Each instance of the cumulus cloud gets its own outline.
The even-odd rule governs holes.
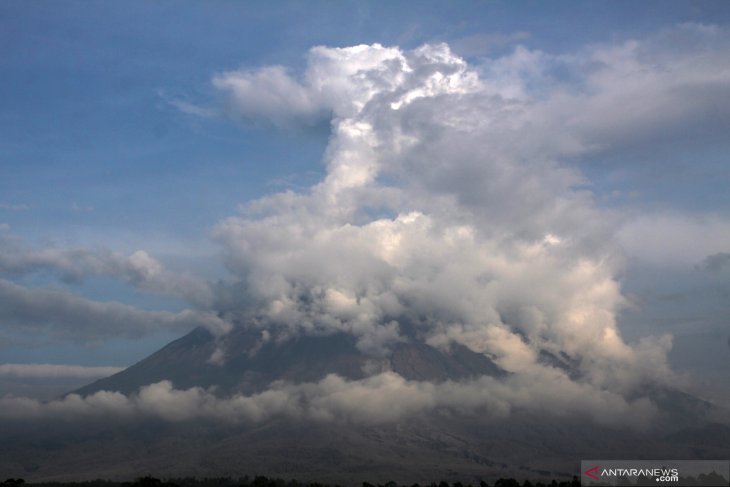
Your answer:
[[[283,66],[274,66],[254,71],[239,71],[220,74],[214,78],[213,83],[216,88],[228,92],[233,109],[232,114],[246,118],[255,119],[264,118],[276,125],[283,127],[290,125],[294,121],[301,123],[313,123],[324,116],[324,108],[310,94],[309,90],[290,77]]]
[[[357,337],[359,349],[374,355],[383,354],[397,341],[421,340],[442,348],[456,342],[492,357],[506,371],[533,376],[546,371],[539,359],[541,351],[565,352],[578,364],[580,380],[615,391],[630,391],[649,381],[667,381],[672,375],[664,358],[671,345],[671,337],[648,338],[634,346],[622,340],[615,318],[626,304],[615,278],[623,263],[616,233],[621,222],[613,213],[597,208],[579,170],[560,161],[620,143],[616,135],[597,120],[614,117],[611,127],[631,120],[615,110],[604,113],[622,91],[609,80],[637,78],[631,91],[639,100],[655,81],[663,88],[664,71],[682,73],[682,83],[703,83],[684,70],[692,55],[685,52],[652,65],[644,55],[657,47],[653,38],[646,45],[634,42],[619,47],[597,46],[566,59],[519,47],[513,53],[486,63],[478,72],[444,45],[428,45],[409,51],[375,45],[336,49],[320,47],[311,50],[302,80],[290,78],[283,69],[228,73],[228,79],[242,79],[240,89],[233,83],[215,85],[238,100],[230,107],[246,116],[299,118],[305,107],[321,107],[331,112],[332,135],[325,157],[327,177],[304,193],[284,192],[251,203],[241,214],[219,223],[214,236],[224,246],[228,268],[241,279],[238,290],[247,298],[222,297],[218,307],[232,320],[272,331],[280,340],[296,334],[350,333]],[[579,80],[583,89],[572,95],[551,70],[558,65],[593,68]],[[280,87],[296,84],[296,94],[307,99],[288,107]],[[680,27],[697,35],[716,35],[694,27]],[[712,66],[709,76],[723,80],[723,70]],[[679,123],[686,113],[663,114]],[[256,92],[261,105],[244,104]],[[279,83],[258,83],[275,73]]]
[[[556,55],[519,47],[510,55],[488,60],[483,69],[491,85],[499,87],[503,94],[533,102],[523,113],[529,120],[531,130],[525,134],[525,145],[543,146],[566,154],[615,153],[631,147],[664,147],[683,142],[721,140],[730,123],[730,106],[727,101],[730,91],[729,62],[724,53],[730,43],[730,34],[724,28],[687,23],[638,39],[631,39],[616,43],[590,45],[574,53]]]
[[[306,70],[301,77],[293,77],[281,66],[225,72],[216,76],[212,83],[228,97],[227,109],[230,114],[250,119],[267,119],[281,126],[316,116],[348,116],[376,96],[398,106],[401,99],[434,98],[446,85],[459,92],[479,92],[474,101],[490,102],[491,114],[478,122],[467,114],[458,122],[489,124],[503,137],[501,150],[510,145],[513,152],[527,151],[551,156],[611,150],[637,144],[654,146],[687,139],[721,137],[730,125],[728,60],[725,54],[730,38],[727,29],[715,26],[685,23],[647,36],[616,43],[594,44],[572,53],[556,55],[519,46],[507,55],[486,59],[469,73],[480,75],[479,84],[466,83],[463,74],[467,67],[456,55],[434,55],[436,45],[407,53],[377,44],[340,49],[317,47],[310,51]],[[479,43],[520,41],[529,37],[525,32],[510,35],[480,34],[473,38]],[[464,113],[458,106],[444,114]],[[425,70],[434,70],[434,77],[422,76]],[[453,71],[457,64],[463,68],[460,76]],[[492,146],[501,139],[492,137],[488,145]],[[432,57],[423,64],[425,52]]]
[[[630,401],[608,391],[598,391],[555,376],[532,381],[519,376],[502,383],[487,377],[466,383],[448,382],[436,384],[428,382],[407,381],[397,374],[387,372],[356,381],[349,381],[332,374],[318,382],[298,384],[276,383],[264,392],[248,396],[239,394],[225,398],[218,397],[210,391],[196,387],[184,390],[176,389],[168,380],[142,387],[137,393],[127,396],[119,393],[103,391],[84,397],[74,394],[47,403],[25,398],[0,398],[0,419],[12,420],[46,418],[126,417],[130,418],[151,417],[173,422],[203,419],[233,422],[259,422],[276,416],[323,421],[338,421],[373,424],[395,421],[402,418],[441,409],[461,411],[479,411],[492,415],[504,417],[515,411],[556,414],[574,417],[586,416],[604,425],[645,429],[656,412],[655,406],[645,399]]]

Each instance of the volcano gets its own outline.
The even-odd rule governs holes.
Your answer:
[[[142,386],[163,380],[170,380],[176,388],[215,387],[218,393],[229,394],[236,392],[247,394],[261,392],[276,380],[296,383],[317,382],[329,374],[336,374],[344,378],[354,380],[362,379],[376,372],[390,370],[409,380],[428,381],[462,380],[485,375],[501,378],[506,373],[484,354],[477,353],[462,345],[453,345],[448,351],[441,351],[424,343],[412,342],[396,344],[388,356],[373,358],[357,349],[354,337],[345,333],[323,336],[298,336],[282,342],[272,341],[261,343],[261,333],[240,326],[219,341],[204,328],[198,328],[136,364],[110,377],[99,380],[74,392],[85,396],[101,390],[116,391],[126,394],[135,392]],[[218,347],[226,351],[223,363],[214,363],[211,359]]]
[[[146,473],[161,477],[262,475],[352,485],[368,482],[428,483],[443,480],[470,482],[506,477],[536,480],[577,476],[581,458],[623,457],[632,458],[728,458],[730,447],[726,441],[730,427],[712,420],[719,408],[680,391],[657,388],[650,393],[663,412],[660,426],[640,431],[604,425],[572,417],[515,410],[508,416],[493,416],[476,409],[439,409],[373,425],[347,421],[315,421],[275,415],[261,422],[225,423],[207,420],[172,422],[151,418],[110,422],[100,418],[87,420],[81,429],[76,421],[12,422],[0,439],[0,469],[8,475],[37,480],[129,479]],[[167,379],[178,389],[201,387],[223,397],[233,394],[257,394],[275,382],[312,383],[332,374],[355,381],[387,369],[409,381],[456,382],[487,376],[499,381],[510,375],[488,357],[457,344],[445,351],[416,341],[397,343],[387,356],[373,357],[360,351],[352,335],[340,334],[262,341],[260,331],[239,327],[220,339],[200,327],[122,372],[90,384],[74,392],[82,396],[108,390],[130,395],[147,385]],[[567,355],[544,353],[543,360],[564,368],[572,367]],[[223,360],[211,360],[222,349]]]

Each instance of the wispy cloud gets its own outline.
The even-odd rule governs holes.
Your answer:
[[[730,252],[720,252],[708,256],[704,258],[700,266],[701,269],[712,271],[718,271],[726,269],[730,269]]]
[[[26,204],[22,204],[4,203],[0,202],[0,210],[15,211],[25,211],[30,209],[30,206]]]
[[[91,205],[81,205],[75,202],[71,204],[71,211],[78,213],[91,213],[95,211],[95,207]]]
[[[107,276],[131,284],[141,291],[164,294],[182,298],[193,304],[203,307],[210,305],[212,298],[212,290],[207,282],[188,274],[174,272],[167,269],[157,260],[143,250],[137,250],[129,256],[103,249],[65,248],[45,247],[33,248],[11,234],[9,227],[0,232],[0,276],[17,277],[45,272],[59,275],[63,281],[79,281],[92,276]]]
[[[74,365],[45,364],[0,364],[0,378],[36,379],[53,378],[73,378],[88,379],[99,378],[109,376],[121,371],[124,368],[118,367],[82,366]]]
[[[182,333],[189,331],[197,326],[205,326],[215,333],[220,333],[230,329],[230,325],[212,313],[188,310],[177,313],[162,311],[148,311],[117,302],[101,302],[92,300],[64,291],[49,289],[26,288],[0,278],[0,321],[3,327],[0,331],[21,336],[30,343],[45,337],[54,339],[88,343],[112,337],[138,337],[163,330],[177,330]]]
[[[525,31],[518,31],[506,34],[502,33],[486,32],[474,34],[468,36],[455,39],[449,43],[453,50],[458,54],[465,57],[471,57],[486,56],[493,53],[497,49],[504,48],[510,45],[520,43],[527,41],[532,37],[530,33]]]
[[[710,255],[721,254],[730,248],[730,218],[723,215],[713,214],[668,212],[647,212],[627,218],[618,235],[620,242],[629,256],[637,258],[644,262],[661,267],[680,267],[689,268]]]

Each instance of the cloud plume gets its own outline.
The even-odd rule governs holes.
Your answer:
[[[299,81],[276,69],[277,83],[264,83],[273,68],[220,75],[213,84],[232,98],[230,109],[245,117],[276,117],[275,125],[288,113],[292,121],[317,107],[331,113],[332,135],[325,157],[327,176],[307,192],[275,194],[249,204],[241,214],[219,223],[214,236],[224,246],[228,268],[241,279],[238,285],[245,299],[222,295],[219,307],[231,321],[268,329],[281,341],[292,335],[345,332],[357,336],[360,350],[382,356],[398,341],[420,340],[441,348],[455,342],[489,355],[507,371],[535,378],[546,371],[539,359],[541,352],[567,353],[577,365],[581,381],[615,391],[630,391],[647,382],[666,381],[672,376],[665,359],[672,337],[648,337],[631,346],[622,339],[615,320],[625,304],[615,277],[624,263],[615,234],[621,221],[595,205],[581,173],[561,160],[622,143],[616,134],[597,124],[606,117],[605,104],[620,94],[610,80],[628,77],[638,98],[667,68],[686,80],[688,94],[699,81],[687,72],[688,53],[663,59],[661,67],[647,65],[646,55],[657,48],[656,39],[615,47],[599,46],[566,60],[519,47],[511,54],[491,61],[479,71],[470,67],[444,44],[428,45],[409,51],[377,45],[311,49],[305,74]],[[595,67],[581,78],[583,91],[570,96],[550,69],[561,63],[575,70],[590,62]],[[293,85],[301,103],[288,104],[280,87]],[[691,25],[680,28],[688,36],[718,35]],[[691,112],[666,114],[680,124]],[[724,76],[719,70],[702,74],[713,79]],[[624,114],[611,111],[617,125]]]

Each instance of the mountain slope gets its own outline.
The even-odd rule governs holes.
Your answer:
[[[398,343],[387,357],[373,358],[357,350],[353,337],[343,334],[320,336],[301,336],[279,343],[271,341],[259,344],[259,334],[242,328],[234,330],[220,344],[206,329],[198,328],[136,364],[110,377],[99,380],[74,392],[85,396],[101,390],[121,392],[127,394],[135,392],[142,386],[168,379],[178,388],[202,387],[207,388],[215,386],[218,393],[242,392],[248,394],[262,391],[272,382],[279,380],[296,383],[319,381],[328,374],[335,373],[347,379],[361,379],[374,372],[389,369],[410,380],[459,380],[484,375],[499,377],[505,373],[485,355],[476,353],[461,345],[453,345],[449,351],[442,351],[423,343]],[[217,347],[223,347],[226,357],[222,365],[211,363],[210,359]]]
[[[528,479],[569,478],[577,473],[581,458],[662,458],[705,459],[730,457],[726,425],[714,425],[704,419],[712,405],[680,392],[658,388],[647,392],[663,410],[662,426],[644,431],[597,424],[588,417],[550,415],[513,408],[509,415],[487,414],[478,409],[435,409],[389,422],[370,424],[343,419],[317,420],[273,415],[262,421],[222,422],[213,420],[167,421],[150,417],[109,420],[103,417],[87,417],[83,422],[48,419],[36,422],[20,420],[3,424],[0,436],[0,470],[8,476],[37,480],[129,479],[145,474],[167,477],[259,474],[357,486],[363,481],[383,483],[392,479],[402,484],[436,482],[440,479],[475,483],[507,476]],[[349,379],[359,379],[386,369],[412,380],[437,382],[447,380],[455,381],[484,375],[499,377],[507,374],[485,356],[458,345],[446,351],[418,342],[399,343],[386,357],[374,358],[358,350],[354,339],[345,334],[261,342],[260,333],[238,328],[221,340],[198,328],[124,371],[77,390],[84,396],[102,390],[135,393],[142,386],[168,379],[181,389],[197,386],[214,389],[221,396],[242,392],[249,395],[266,389],[272,381],[282,380],[294,383],[318,381],[332,372]],[[544,353],[540,360],[553,362],[570,373],[570,357]],[[226,359],[217,365],[209,360],[218,348]]]

